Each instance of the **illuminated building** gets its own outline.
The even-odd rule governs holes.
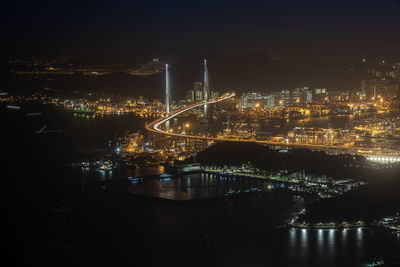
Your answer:
[[[279,98],[279,105],[281,106],[285,106],[289,105],[292,101],[291,100],[291,95],[290,90],[283,90],[278,94]]]
[[[197,101],[201,101],[203,98],[203,92],[201,91],[196,91],[195,94],[195,100]]]
[[[199,101],[203,100],[203,91],[202,93],[203,87],[203,83],[201,82],[194,82],[194,100]]]
[[[187,100],[192,101],[196,100],[195,99],[195,91],[193,90],[189,90],[188,92],[187,90],[187,94],[186,96]]]
[[[215,99],[219,98],[219,92],[215,91],[211,91],[211,99]]]
[[[302,88],[297,88],[293,90],[292,94],[291,103],[294,104],[300,104],[311,103],[312,101],[312,91],[307,89],[309,88],[306,86]]]
[[[312,103],[313,101],[313,93],[311,89],[310,90],[308,86],[304,86],[303,89],[305,91],[306,97],[306,103]]]
[[[202,91],[203,83],[201,82],[194,82],[194,91]]]
[[[362,97],[366,97],[367,93],[367,85],[366,80],[362,80],[361,83],[361,95]]]
[[[392,78],[388,78],[384,77],[386,78],[376,78],[372,79],[367,82],[366,93],[367,98],[372,99],[376,99],[381,97],[385,99],[390,99],[398,95],[399,87],[397,82]]]
[[[265,94],[258,93],[252,92],[254,93],[247,93],[242,95],[239,100],[239,107],[242,108],[250,108],[254,107],[257,102],[260,106],[266,100],[268,96]]]
[[[315,91],[316,96],[317,95],[322,94],[326,94],[327,92],[326,88],[316,88]]]
[[[398,83],[399,81],[400,83],[400,63],[396,63],[394,66],[394,76]]]
[[[276,103],[275,102],[275,95],[273,94],[271,94],[267,96],[267,106],[268,108],[272,108],[275,107]]]

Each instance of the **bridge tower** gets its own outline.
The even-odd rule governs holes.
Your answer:
[[[204,74],[203,91],[203,98],[204,102],[208,101],[209,99],[209,81],[207,64],[207,60],[205,58],[204,61]],[[207,105],[204,105],[203,114],[203,118],[206,119],[208,118],[208,114]]]
[[[203,99],[204,101],[208,101],[209,99],[209,81],[207,65],[207,61],[208,60],[204,59],[204,75],[203,92]]]
[[[165,87],[166,93],[165,98],[166,112],[167,116],[169,115],[170,111],[170,90],[169,75],[168,64],[166,64],[165,67]]]

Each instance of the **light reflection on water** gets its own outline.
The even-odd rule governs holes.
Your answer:
[[[308,248],[309,244],[308,235],[308,230],[304,229],[301,229],[301,234],[300,245],[300,256],[304,258],[307,258],[308,254]]]
[[[368,231],[360,228],[356,229],[320,229],[314,230],[306,229],[297,229],[295,228],[288,231],[288,239],[290,251],[290,254],[303,259],[314,258],[318,261],[323,262],[325,261],[334,262],[338,255],[339,254],[343,255],[352,254],[352,257],[363,257],[364,251],[364,247],[366,240],[365,236]]]
[[[329,230],[328,245],[328,249],[327,256],[329,259],[333,259],[335,257],[336,239],[336,235],[338,234],[336,230],[332,229]]]
[[[357,253],[361,255],[363,251],[364,234],[364,230],[361,227],[356,230],[356,243]]]
[[[318,232],[317,236],[317,252],[320,256],[321,255],[324,253],[324,230],[320,229],[316,231]]]
[[[297,229],[290,229],[289,232],[289,244],[290,250],[289,250],[292,254],[297,248],[297,244],[296,240],[297,236]]]
[[[342,248],[342,251],[346,251],[348,248],[348,239],[349,229],[346,228],[341,231],[341,241],[343,245],[341,248]]]
[[[248,193],[266,189],[270,183],[265,181],[261,182],[255,179],[231,177],[226,177],[215,174],[199,173],[192,174],[184,175],[178,177],[143,179],[143,181],[139,183],[131,184],[129,191],[139,194],[153,196],[161,198],[180,200],[186,200],[202,198],[211,198],[228,194],[234,195],[235,194]]]
[[[164,173],[164,166],[139,167],[133,168],[123,166],[110,171],[100,170],[96,167],[86,168],[80,168],[80,174],[81,180],[86,182],[91,181],[104,181],[118,179],[126,179],[126,177],[137,177],[153,175],[159,175]]]

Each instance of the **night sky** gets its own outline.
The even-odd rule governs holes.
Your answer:
[[[255,50],[262,51],[275,58],[288,59],[316,57],[341,58],[368,56],[400,57],[400,1],[391,0],[313,1],[284,0],[278,1],[217,1],[213,0],[193,1],[144,0],[140,1],[41,1],[0,1],[1,27],[1,56],[25,56],[30,55],[43,56],[62,55],[82,57],[86,56],[117,60],[138,60],[144,57],[160,57],[169,58],[216,49],[228,54],[237,54]]]

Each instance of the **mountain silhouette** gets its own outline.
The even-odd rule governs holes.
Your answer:
[[[279,60],[273,59],[265,53],[257,51],[251,51],[240,55],[232,56],[226,55],[216,50],[211,50],[204,53],[190,54],[175,61],[169,61],[170,67],[171,95],[174,100],[182,99],[188,90],[192,90],[194,81],[203,81],[203,60],[207,59],[211,89],[220,92],[234,91],[240,93],[251,91],[259,91],[270,92],[299,87],[305,85],[313,87],[324,87],[332,89],[358,90],[363,75],[361,69],[356,67],[355,62],[339,62],[315,59]],[[164,98],[164,73],[146,77],[132,76],[125,73],[113,73],[109,75],[98,77],[76,76],[43,80],[26,80],[2,68],[3,76],[8,78],[2,78],[3,86],[10,91],[22,88],[33,88],[48,87],[58,89],[77,89],[93,91],[97,91],[134,96],[142,95],[151,98]]]

